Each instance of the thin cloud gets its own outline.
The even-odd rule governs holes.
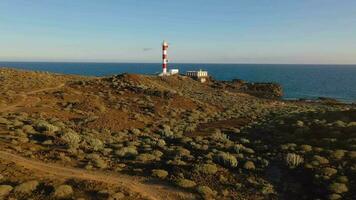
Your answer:
[[[153,50],[153,48],[143,48],[143,51],[149,51]]]

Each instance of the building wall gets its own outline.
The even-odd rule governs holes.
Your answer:
[[[197,78],[202,77],[206,77],[208,76],[208,72],[206,71],[188,71],[187,70],[186,75],[190,77],[195,77]]]

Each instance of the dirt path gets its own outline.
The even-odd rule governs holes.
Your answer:
[[[185,199],[190,199],[193,197],[190,193],[182,191],[176,188],[170,186],[166,186],[161,184],[157,184],[144,182],[138,178],[126,175],[115,173],[94,172],[81,169],[60,166],[55,164],[43,163],[43,162],[31,160],[5,151],[0,151],[0,159],[8,161],[13,162],[17,165],[21,166],[27,169],[32,171],[38,176],[43,176],[51,178],[75,178],[83,180],[96,181],[126,188],[130,191],[134,192],[139,194],[145,198],[153,200]]]
[[[49,87],[40,89],[27,92],[25,94],[21,94],[21,98],[22,98],[20,101],[10,105],[8,105],[4,107],[0,108],[0,112],[10,111],[14,111],[15,110],[19,107],[22,106],[36,103],[37,99],[37,98],[28,97],[28,95],[36,94],[37,93],[47,91],[54,90],[62,88],[65,84],[63,83],[59,85],[54,87]]]

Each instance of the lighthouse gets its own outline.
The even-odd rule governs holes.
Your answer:
[[[168,43],[164,41],[163,40],[162,47],[162,71],[163,69],[162,75],[167,75],[167,70],[168,62],[167,55]]]

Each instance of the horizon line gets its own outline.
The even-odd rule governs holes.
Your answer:
[[[350,66],[356,66],[356,63],[352,64],[346,63],[348,64],[332,63],[263,63],[243,62],[225,62],[227,63],[221,62],[172,62],[168,64],[212,64],[233,65],[233,64],[240,65],[329,65]],[[15,62],[22,63],[86,63],[101,64],[99,63],[108,64],[163,64],[159,62],[147,62],[119,61],[52,61],[48,60],[48,61],[44,60],[34,61],[28,60],[18,61],[10,60],[6,61],[0,60],[0,62],[9,63],[17,63]]]

